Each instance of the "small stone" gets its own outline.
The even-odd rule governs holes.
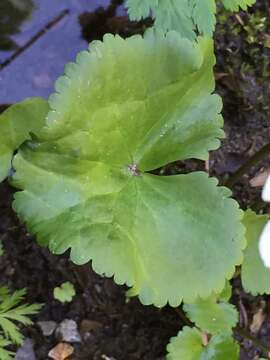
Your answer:
[[[74,320],[64,319],[66,320],[62,321],[56,330],[56,336],[62,341],[73,343],[80,343],[81,341],[81,337],[78,330],[78,327],[75,321]]]
[[[26,338],[23,344],[18,350],[15,357],[15,360],[36,360],[36,356],[35,355],[33,346],[33,342],[31,339],[27,338]]]
[[[43,335],[47,337],[52,335],[54,332],[57,326],[57,323],[53,321],[39,321],[41,322],[37,322],[37,324],[40,328],[42,332]]]
[[[51,359],[58,360],[64,360],[71,356],[73,354],[74,350],[73,346],[72,346],[69,344],[61,342],[62,343],[60,343],[52,349],[50,351],[48,355]]]

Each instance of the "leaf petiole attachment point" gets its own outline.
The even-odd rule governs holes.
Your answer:
[[[128,169],[131,175],[134,176],[140,176],[141,174],[141,173],[136,164],[130,164],[132,165],[128,165]]]

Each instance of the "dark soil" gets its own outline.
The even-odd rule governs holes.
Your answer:
[[[83,343],[76,345],[75,360],[102,360],[105,354],[110,360],[157,360],[165,359],[167,342],[180,330],[184,323],[177,310],[167,307],[160,310],[153,307],[143,307],[136,298],[127,300],[124,287],[116,286],[111,279],[102,278],[91,271],[90,266],[76,267],[68,261],[68,256],[55,256],[36,245],[35,240],[18,221],[11,208],[13,192],[8,183],[0,185],[0,237],[3,241],[5,253],[0,262],[0,283],[8,286],[12,289],[27,288],[27,301],[45,303],[42,311],[34,319],[34,326],[24,330],[25,335],[34,340],[36,357],[40,360],[48,359],[48,351],[59,342],[54,336],[44,337],[36,323],[45,320],[52,320],[58,323],[65,319],[74,319],[81,330]],[[266,40],[270,33],[269,19],[259,26],[262,17],[269,18],[270,13],[268,0],[259,0],[257,5],[247,14],[241,13],[237,16],[221,12],[218,17],[219,23],[216,33],[216,43],[217,63],[215,71],[217,82],[217,91],[223,96],[225,127],[227,137],[222,143],[222,147],[211,155],[209,163],[209,173],[219,178],[220,183],[224,183],[245,161],[270,140],[270,49],[266,47]],[[98,13],[86,14],[81,15],[82,33],[89,39],[100,37],[103,33],[108,31],[128,34],[141,31],[147,23],[130,25],[125,17],[117,17],[115,12],[107,12],[100,9]],[[236,277],[233,281],[234,289],[233,301],[240,309],[241,325],[246,327],[248,331],[254,313],[263,299],[266,303],[267,318],[256,336],[270,347],[270,297],[255,298],[242,292],[240,279]],[[250,207],[261,211],[263,207],[260,200],[261,188],[252,188],[249,181],[259,171],[270,165],[270,157],[242,177],[233,187],[233,195],[239,202],[243,208]],[[75,285],[77,293],[73,303],[64,305],[53,299],[53,288],[66,281],[70,281]],[[205,168],[205,163],[196,161],[174,163],[160,171],[167,174],[183,172]],[[237,336],[242,346],[241,359],[254,359],[262,353],[249,341]],[[94,321],[92,330],[86,333],[82,324],[83,320]],[[89,35],[88,26],[94,23],[96,28],[95,34]]]

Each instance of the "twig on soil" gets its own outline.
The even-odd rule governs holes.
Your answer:
[[[242,328],[247,328],[248,324],[248,316],[245,308],[243,303],[241,299],[239,301],[240,320],[240,324]]]
[[[249,340],[258,348],[262,351],[264,355],[268,357],[270,352],[270,347],[269,347],[261,342],[260,340],[252,335],[248,332],[242,328],[238,327],[236,327],[235,330],[235,334],[239,335],[240,336],[244,339],[248,339]]]
[[[270,143],[269,143],[264,146],[256,153],[247,160],[230,178],[225,182],[225,186],[229,187],[229,188],[233,186],[243,175],[249,172],[252,167],[256,165],[263,160],[266,156],[270,154]]]
[[[21,47],[20,47],[6,60],[2,63],[0,63],[0,71],[2,70],[12,62],[21,54],[25,51],[30,47],[45,34],[46,34],[47,31],[51,29],[61,21],[64,17],[70,13],[71,12],[68,9],[64,10],[57,16],[52,20],[42,29],[38,32],[27,42]]]
[[[175,308],[175,310],[178,315],[183,322],[185,324],[191,327],[194,327],[194,323],[193,323],[188,319],[183,310],[179,307],[177,308]]]

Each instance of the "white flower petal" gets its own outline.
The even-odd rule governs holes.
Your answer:
[[[263,230],[259,241],[259,252],[265,266],[266,267],[270,268],[270,221],[268,221]]]
[[[262,193],[262,199],[267,202],[270,202],[270,177],[269,175],[264,186]]]

